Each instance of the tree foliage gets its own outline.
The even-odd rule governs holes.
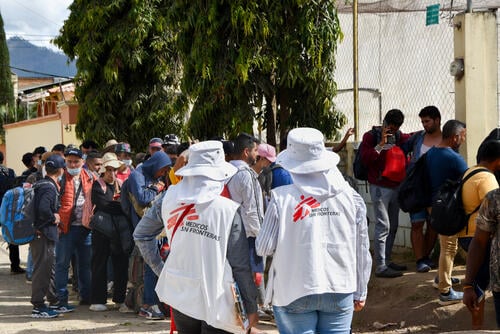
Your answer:
[[[212,132],[231,134],[250,129],[255,117],[263,117],[263,127],[268,129],[267,136],[268,142],[275,144],[275,131],[280,132],[281,140],[285,138],[289,129],[296,126],[311,126],[320,129],[330,138],[336,134],[336,130],[345,124],[345,116],[334,110],[333,98],[336,92],[334,77],[336,46],[342,36],[334,1],[315,1],[293,0],[278,1],[264,0],[235,0],[207,1],[196,0],[192,1],[173,1],[169,13],[169,21],[178,36],[177,45],[184,68],[182,87],[188,96],[194,97],[195,101],[188,130],[197,136]]]
[[[167,2],[158,0],[127,1],[123,0],[75,0],[70,7],[71,12],[54,43],[62,49],[71,60],[76,59],[77,71],[76,80],[78,84],[75,93],[80,105],[76,130],[77,134],[80,138],[90,138],[102,143],[111,138],[130,142],[134,148],[140,148],[152,137],[164,136],[167,132],[180,134],[188,104],[185,96],[181,94],[179,87],[181,69],[177,53],[173,45],[174,36],[169,31],[166,20]]]
[[[134,145],[165,132],[180,132],[187,108],[191,106],[191,114],[185,130],[193,138],[204,139],[216,136],[232,137],[241,131],[251,132],[256,117],[267,131],[267,141],[275,145],[277,133],[283,142],[290,127],[309,126],[319,128],[330,139],[345,122],[345,116],[335,111],[333,101],[336,90],[334,78],[336,46],[342,37],[334,1],[316,0],[312,1],[298,0],[189,0],[76,0],[70,7],[71,13],[55,43],[72,59],[77,59],[79,85],[76,94],[81,106],[77,128],[78,136],[104,141],[112,137],[128,140]]]
[[[10,67],[10,59],[6,39],[4,28],[3,18],[0,13],[0,111],[1,117],[0,130],[0,134],[3,138],[4,133],[2,125],[5,121],[5,120],[9,120],[12,116],[11,114],[15,107],[15,103]]]

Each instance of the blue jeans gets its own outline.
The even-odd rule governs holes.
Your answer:
[[[277,306],[273,306],[276,321],[280,334],[285,334],[346,333],[350,333],[354,307],[353,297],[352,293],[343,294],[339,293],[326,293],[306,296],[298,299],[286,306],[281,307]]]
[[[26,268],[26,274],[25,274],[27,279],[31,279],[32,277],[34,267],[32,258],[31,245],[28,249],[27,263]]]
[[[150,306],[159,304],[159,300],[155,291],[155,289],[158,279],[157,275],[153,271],[150,266],[144,263],[144,278],[143,276],[144,282],[143,303]]]
[[[386,269],[388,264],[390,263],[392,250],[398,227],[399,213],[399,205],[397,200],[398,188],[387,188],[371,184],[370,185],[370,194],[373,206],[375,217],[374,242],[374,251],[376,267],[376,272],[380,272]]]
[[[79,294],[82,301],[89,302],[90,298],[91,270],[91,237],[90,230],[82,226],[71,226],[68,234],[61,234],[56,245],[55,284],[58,298],[61,304],[68,304],[68,292],[67,288],[69,267],[72,255],[76,253],[77,265]]]

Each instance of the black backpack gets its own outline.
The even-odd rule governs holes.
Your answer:
[[[4,195],[7,191],[16,187],[16,179],[14,171],[10,168],[8,168],[4,166],[0,166],[0,205]]]
[[[440,187],[436,198],[432,205],[432,210],[430,220],[430,224],[436,232],[442,235],[450,236],[459,232],[468,225],[469,217],[478,210],[480,206],[476,207],[474,211],[467,215],[463,207],[462,196],[462,187],[469,178],[478,173],[483,172],[491,172],[485,168],[480,168],[471,172],[465,177],[463,177],[456,181],[448,180]]]
[[[426,154],[423,154],[415,163],[413,166],[408,172],[406,177],[401,184],[398,191],[398,201],[401,211],[413,213],[421,211],[431,206],[432,192],[429,175],[426,164]]]

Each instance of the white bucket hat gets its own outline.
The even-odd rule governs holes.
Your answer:
[[[222,181],[229,178],[235,174],[238,169],[225,161],[225,157],[222,142],[218,141],[204,141],[199,143],[194,144],[189,147],[189,156],[187,165],[179,169],[175,174],[181,176],[199,176],[197,175],[205,176],[210,179],[218,181]]]
[[[100,175],[106,171],[106,167],[110,166],[116,169],[120,168],[123,164],[123,162],[118,159],[115,153],[110,152],[106,153],[105,153],[102,159],[102,164],[99,171]]]
[[[287,137],[287,149],[281,152],[277,157],[277,163],[281,165],[287,170],[292,173],[303,174],[324,171],[331,169],[337,166],[340,158],[337,154],[331,151],[326,151],[324,143],[324,136],[319,130],[312,128],[297,128],[291,130]]]

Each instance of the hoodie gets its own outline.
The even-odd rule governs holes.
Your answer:
[[[155,183],[160,180],[154,176],[158,171],[166,166],[171,166],[171,160],[165,152],[159,151],[152,156],[146,161],[135,169],[130,175],[128,179],[128,190],[140,206],[145,207],[150,206],[152,202],[160,191],[156,188]],[[136,226],[141,217],[132,208],[130,214],[132,225]]]

